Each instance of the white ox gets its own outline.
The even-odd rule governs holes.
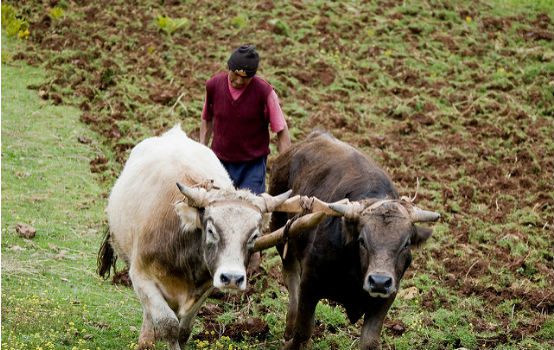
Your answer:
[[[137,145],[132,151],[110,194],[107,210],[109,225],[109,232],[100,250],[98,260],[98,273],[107,278],[117,258],[123,259],[128,265],[130,279],[143,307],[143,322],[139,340],[139,349],[150,349],[158,339],[168,341],[170,349],[177,350],[186,343],[191,331],[192,321],[203,302],[214,287],[244,290],[247,284],[245,267],[262,231],[263,217],[285,201],[290,196],[290,191],[275,197],[265,194],[258,196],[246,190],[235,190],[226,171],[210,149],[188,138],[178,125],[159,137],[148,138]],[[209,183],[213,179],[213,188],[206,189],[196,185]],[[307,224],[314,225],[323,217],[318,216]],[[264,249],[274,244],[265,242]]]

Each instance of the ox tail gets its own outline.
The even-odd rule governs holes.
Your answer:
[[[114,252],[113,248],[110,243],[110,239],[111,237],[110,233],[109,228],[107,228],[103,242],[99,250],[97,258],[97,273],[105,279],[109,278],[112,267],[115,273],[116,267],[117,257]]]

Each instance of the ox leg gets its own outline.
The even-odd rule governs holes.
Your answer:
[[[380,335],[384,320],[387,313],[394,300],[394,296],[388,299],[383,301],[379,306],[372,310],[371,314],[366,313],[364,317],[364,323],[362,329],[360,340],[360,350],[380,350]]]
[[[287,287],[289,296],[289,301],[286,320],[286,326],[284,336],[285,340],[287,341],[291,339],[293,335],[295,321],[297,316],[299,292],[300,276],[300,265],[297,259],[288,259],[283,262],[283,268],[285,283]]]
[[[179,324],[179,342],[180,346],[184,348],[190,336],[194,319],[200,308],[203,304],[206,299],[210,294],[214,288],[209,287],[204,289],[198,294],[193,297],[190,301],[183,303],[178,312],[180,321]]]
[[[152,320],[147,310],[143,306],[143,321],[139,338],[138,345],[138,350],[147,350],[154,349],[155,340],[155,336],[154,327]]]
[[[368,319],[366,316],[362,329],[362,333],[360,339],[360,350],[380,350],[380,334],[383,323],[383,320],[379,320],[374,317]]]
[[[181,350],[178,342],[179,324],[177,317],[165,300],[162,294],[153,281],[149,279],[131,266],[129,273],[134,289],[142,304],[144,311],[147,315],[145,319],[152,324],[155,338],[167,341],[170,350]],[[149,332],[152,328],[143,325],[143,328]]]
[[[294,329],[292,339],[285,343],[284,350],[291,350],[304,349],[310,339],[313,332],[315,312],[316,306],[319,300],[312,291],[307,291],[303,283],[300,287],[300,291]]]

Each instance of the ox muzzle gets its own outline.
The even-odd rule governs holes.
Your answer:
[[[246,288],[246,271],[243,269],[230,269],[228,270],[218,269],[215,274],[213,282],[214,287],[221,289],[237,290],[244,291]]]
[[[395,282],[394,277],[386,273],[370,273],[367,277],[364,282],[363,289],[368,292],[371,297],[387,298],[396,292]]]

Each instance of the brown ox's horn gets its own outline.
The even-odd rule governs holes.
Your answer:
[[[202,208],[207,206],[208,204],[207,192],[205,189],[197,187],[193,188],[177,182],[177,186],[182,194],[188,199],[190,206],[198,208]]]
[[[264,193],[257,197],[254,204],[263,212],[272,212],[277,207],[287,200],[290,196],[293,190],[288,190],[288,191],[276,196],[272,196],[266,193]]]
[[[328,204],[328,207],[348,219],[354,220],[358,219],[364,208],[363,204],[357,202],[340,203],[343,201],[339,201],[334,203]]]
[[[409,211],[411,221],[415,223],[416,222],[424,222],[437,221],[441,216],[439,213],[420,209],[414,206]]]
[[[294,221],[291,225],[289,229],[288,236],[289,238],[293,237],[297,235],[301,232],[305,230],[313,227],[317,225],[325,218],[325,214],[322,212],[318,212],[316,213],[308,214],[301,217]],[[259,238],[254,242],[253,251],[259,251],[270,248],[283,241],[284,239],[284,227],[283,227],[273,232],[265,235],[264,235]]]
[[[337,211],[330,206],[335,205],[340,205],[344,204],[349,203],[348,199],[344,199],[333,203],[327,203],[318,199],[319,198],[313,197],[312,196],[313,199],[312,212],[322,212],[330,216],[342,216],[343,214]]]

